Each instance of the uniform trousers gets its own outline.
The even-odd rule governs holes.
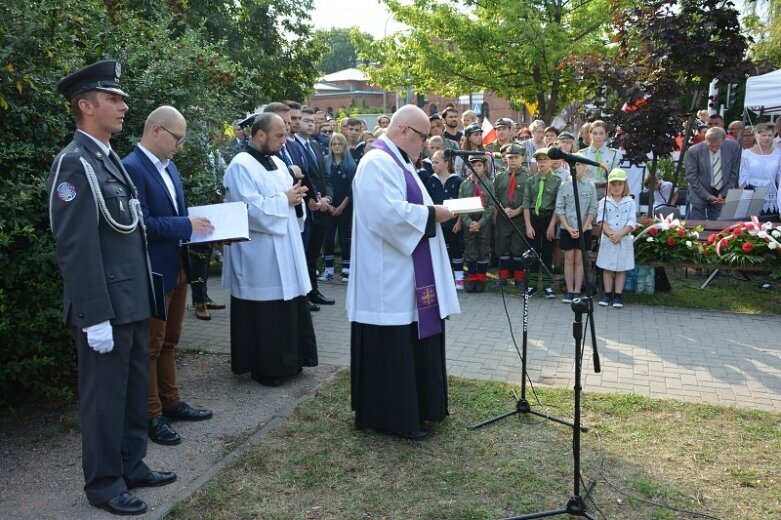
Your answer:
[[[125,480],[140,480],[150,471],[142,460],[146,456],[148,439],[146,414],[147,410],[146,397],[148,385],[149,328],[148,320],[119,325],[113,325],[114,348],[110,353],[100,354],[88,345],[86,334],[76,327],[70,327],[77,345],[78,363],[78,381],[82,438],[82,465],[85,478],[84,489],[90,504],[99,505],[128,490]]]
[[[512,226],[504,217],[497,215],[496,220],[496,250],[497,256],[502,256],[521,257],[526,250],[526,246],[523,240],[515,231]],[[523,216],[520,215],[511,219],[522,233],[526,230]]]
[[[173,408],[179,404],[180,399],[176,382],[175,361],[175,348],[180,338],[186,305],[187,291],[187,278],[184,268],[180,262],[180,270],[175,287],[165,295],[168,321],[153,318],[149,319],[150,342],[148,402],[148,414],[149,420],[162,414],[163,410]]]

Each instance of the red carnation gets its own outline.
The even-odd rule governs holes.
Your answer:
[[[683,228],[679,228],[677,231],[677,233],[678,237],[683,238],[685,235],[685,231]]]
[[[742,236],[743,234],[743,230],[740,228],[738,228],[733,231],[733,236]]]
[[[650,228],[648,232],[652,235],[654,236],[658,234],[658,229],[656,228]]]
[[[667,243],[669,246],[673,246],[675,245],[675,241],[673,237],[669,237],[668,236]]]
[[[750,243],[752,242],[745,242],[742,244],[742,248],[744,252],[749,253],[752,251],[753,247],[754,246]]]
[[[728,243],[728,240],[726,239],[722,239],[720,242],[720,249],[726,248]]]
[[[707,242],[708,244],[712,244],[717,240],[718,236],[718,234],[712,234],[708,236]]]

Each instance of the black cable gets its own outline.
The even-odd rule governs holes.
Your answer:
[[[593,498],[591,494],[588,494],[587,497],[591,502],[594,508],[604,520],[608,520],[608,518],[605,514],[599,507],[596,502]],[[581,473],[580,479],[583,489],[586,489],[587,486]]]
[[[525,360],[521,352],[514,335],[512,322],[506,302],[504,286],[500,284],[500,289],[505,313],[508,323],[510,333],[513,344],[522,362]],[[553,408],[559,410],[563,410],[563,408],[557,405],[541,402],[527,370],[523,375],[528,382],[533,395],[539,407]],[[544,415],[546,419],[550,416]]]
[[[604,466],[606,458],[604,447],[601,436],[598,432],[593,432],[596,434],[600,448],[600,461],[598,475],[615,491],[625,497],[639,502],[651,506],[669,510],[674,512],[697,516],[711,520],[724,520],[718,517],[698,511],[684,509],[656,502],[636,496],[624,491],[610,481],[604,473]]]
[[[513,344],[519,357],[523,363],[525,360],[518,345],[514,334],[512,321],[506,301],[504,287],[500,282],[500,292],[502,296],[502,300],[505,313],[508,322],[509,330]],[[526,371],[522,376],[527,379],[531,390],[537,402],[538,406],[548,406],[556,408],[555,406],[549,405],[544,405],[539,398],[531,379]]]

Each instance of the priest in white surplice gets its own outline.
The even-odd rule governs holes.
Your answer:
[[[307,191],[299,182],[294,185],[292,178],[282,160],[275,156],[285,142],[287,134],[285,122],[277,114],[265,113],[257,116],[252,126],[251,138],[244,151],[235,156],[224,174],[225,202],[245,202],[248,206],[250,241],[237,243],[225,248],[223,268],[223,285],[231,290],[231,370],[237,374],[250,372],[253,379],[264,385],[277,386],[283,382],[283,378],[299,373],[303,366],[317,366],[317,348],[306,294],[311,290],[305,254],[300,236],[304,226],[305,211],[298,218],[296,208],[300,206]]]
[[[429,435],[424,422],[442,421],[448,414],[444,319],[460,310],[440,223],[454,216],[445,206],[435,206],[412,166],[419,156],[430,129],[428,116],[415,105],[406,105],[394,113],[386,134],[378,139],[360,162],[353,183],[354,206],[350,277],[347,295],[347,312],[351,327],[351,391],[357,429],[372,428],[378,431],[418,439]]]

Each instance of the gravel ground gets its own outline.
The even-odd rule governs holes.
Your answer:
[[[210,479],[220,467],[231,462],[238,453],[257,442],[290,414],[302,400],[315,394],[318,388],[338,371],[339,367],[327,365],[305,369],[301,375],[276,388],[263,387],[246,376],[235,376],[231,373],[229,356],[224,354],[182,353],[178,360],[178,380],[182,399],[194,406],[208,407],[214,411],[214,419],[203,422],[173,424],[184,440],[182,444],[170,448],[149,442],[146,462],[152,469],[176,471],[178,478],[174,484],[159,488],[138,489],[133,491],[149,505],[149,513],[138,518],[162,518],[177,501],[184,499]],[[81,439],[76,406],[69,409],[4,420],[0,425],[0,520],[30,519],[103,519],[115,517],[89,505],[83,492],[83,476],[81,468]]]

